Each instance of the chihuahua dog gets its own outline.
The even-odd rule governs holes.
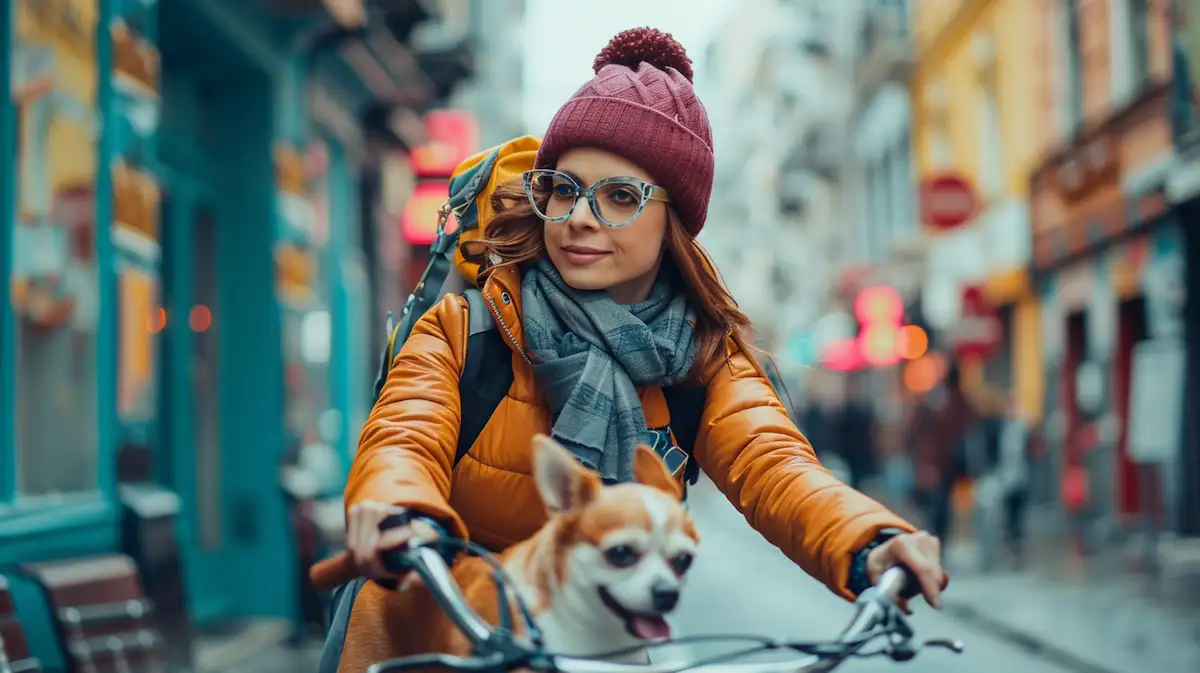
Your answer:
[[[527,604],[550,652],[581,657],[626,648],[636,650],[626,660],[645,660],[635,647],[647,641],[670,637],[666,616],[675,609],[700,541],[695,525],[680,501],[681,489],[660,458],[649,447],[638,447],[635,459],[635,482],[604,487],[598,475],[584,468],[567,449],[541,434],[534,439],[534,477],[549,514],[548,522],[532,537],[507,549],[498,559],[515,586],[509,587],[510,597],[520,596]],[[339,671],[359,673],[377,661],[429,652],[470,655],[471,644],[436,603],[426,587],[410,581],[402,592],[390,592],[372,582],[364,586],[354,608]],[[493,625],[498,624],[500,605],[492,569],[483,559],[468,557],[456,563],[452,572],[470,606]],[[512,624],[523,624],[513,607]]]

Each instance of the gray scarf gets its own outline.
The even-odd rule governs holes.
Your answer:
[[[535,375],[555,417],[551,436],[570,450],[587,466],[597,470],[606,481],[632,481],[634,451],[647,434],[646,419],[635,387],[647,385],[668,386],[682,382],[689,372],[697,353],[691,322],[695,317],[684,296],[664,274],[659,277],[646,301],[630,305],[619,305],[604,291],[581,291],[570,288],[549,260],[544,258],[534,267],[527,269],[522,281],[523,327],[527,349],[536,357]]]

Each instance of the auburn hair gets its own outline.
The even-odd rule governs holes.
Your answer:
[[[724,285],[714,264],[704,249],[685,229],[673,210],[668,209],[668,224],[665,237],[666,257],[663,264],[669,264],[683,282],[683,288],[691,305],[697,313],[695,331],[698,347],[697,357],[689,376],[689,383],[698,384],[706,371],[726,358],[725,338],[730,331],[737,333],[747,344],[751,342],[751,323],[747,316],[741,312],[732,296]],[[491,198],[494,215],[487,225],[484,239],[464,242],[460,247],[466,261],[479,264],[477,282],[481,285],[497,267],[531,263],[541,258],[545,253],[542,222],[529,202],[520,179],[497,187]]]

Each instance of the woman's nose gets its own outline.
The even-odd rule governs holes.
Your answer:
[[[586,197],[580,196],[576,201],[573,207],[568,221],[571,226],[583,229],[596,229],[600,228],[600,224],[587,201]]]

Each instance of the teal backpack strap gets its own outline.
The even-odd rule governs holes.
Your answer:
[[[499,154],[497,149],[475,166],[452,179],[449,186],[450,198],[440,209],[437,230],[437,236],[431,247],[431,260],[413,291],[406,300],[399,324],[399,330],[394,341],[403,344],[416,323],[437,301],[452,265],[460,231],[473,229],[478,226],[478,207],[475,199],[488,183]],[[454,232],[445,232],[445,225],[452,213],[458,221],[458,226]]]

